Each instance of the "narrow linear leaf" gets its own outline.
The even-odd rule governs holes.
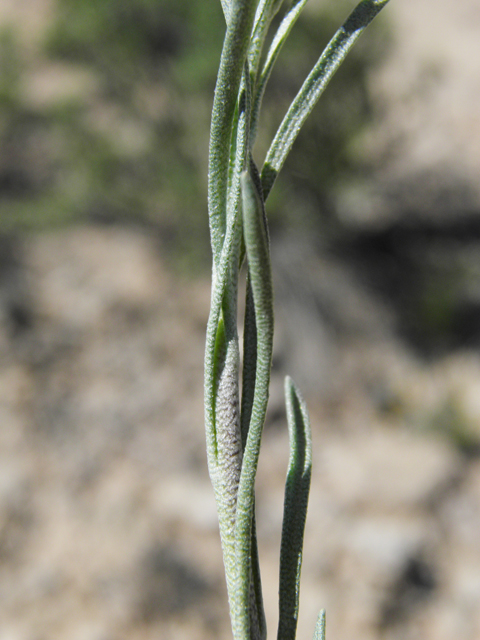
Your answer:
[[[241,420],[241,428],[243,449],[245,448],[251,417],[252,408],[254,399],[256,373],[257,351],[257,332],[256,328],[253,295],[249,274],[247,275],[246,296],[244,323],[243,348],[242,389]]]
[[[214,270],[213,277],[209,317],[207,327],[204,373],[205,405],[205,420],[207,444],[207,455],[209,468],[213,469],[216,465],[218,449],[215,407],[216,395],[216,359],[218,334],[220,322],[223,322],[222,315],[225,310],[228,320],[233,316],[232,304],[236,304],[226,293],[231,271],[231,256],[234,250],[234,246],[238,233],[237,227],[242,222],[238,219],[233,221],[227,231],[218,269]]]
[[[228,227],[219,267],[214,273],[212,291],[211,308],[207,329],[207,336],[205,358],[205,418],[208,466],[216,500],[232,621],[233,627],[236,608],[236,578],[235,533],[236,503],[242,456],[242,450],[239,414],[239,388],[238,383],[239,355],[238,338],[236,322],[237,317],[236,278],[238,279],[238,267],[230,258],[237,250],[238,227],[241,223],[241,216],[237,216]]]
[[[251,575],[252,527],[254,512],[254,486],[262,433],[268,400],[273,340],[273,299],[268,235],[262,197],[250,173],[245,171],[241,176],[244,235],[253,300],[257,335],[257,355],[255,385],[253,403],[243,459],[237,502],[235,542],[238,573],[237,585],[239,610],[238,615],[238,625],[234,632],[235,640],[250,639],[250,621],[249,610]]]
[[[245,450],[254,399],[257,357],[257,333],[255,317],[254,301],[250,275],[247,274],[246,303],[244,323],[244,336],[242,386],[241,423],[242,445]],[[250,631],[252,639],[264,640],[267,634],[262,592],[261,579],[256,536],[255,515],[253,510],[251,537],[251,578]]]
[[[277,176],[303,124],[331,79],[353,45],[364,30],[389,0],[363,0],[353,11],[343,25],[336,33],[322,54],[317,63],[307,78],[291,105],[278,130],[267,154],[262,173],[262,183],[264,196],[266,200]]]
[[[219,326],[216,349],[215,374],[215,422],[217,438],[217,448],[216,463],[212,475],[218,514],[224,561],[226,571],[228,592],[230,603],[234,604],[236,597],[235,572],[235,534],[236,500],[242,461],[241,437],[239,419],[239,395],[238,382],[239,352],[237,335],[228,331],[222,317]]]
[[[277,58],[292,28],[305,5],[308,0],[296,0],[284,17],[275,35],[268,52],[267,57],[255,88],[255,94],[252,112],[252,141],[256,133],[258,119],[266,86]]]
[[[227,24],[229,23],[230,15],[230,0],[221,0],[222,9],[224,14],[225,20]]]
[[[326,614],[325,609],[322,609],[319,614],[317,621],[313,640],[325,640],[326,636]]]
[[[229,161],[228,171],[227,192],[227,199],[231,192],[234,175],[235,161],[237,153],[237,141],[239,136],[238,132],[240,116],[239,103],[240,105],[240,98],[236,104],[232,126],[231,142],[230,146]],[[240,95],[243,89],[240,89]]]
[[[247,166],[250,147],[249,143],[250,133],[251,96],[248,60],[245,60],[244,71],[241,84],[235,123],[232,137],[230,157],[231,159],[231,175],[229,178],[229,185],[227,197],[227,225],[236,218],[240,219],[241,196],[240,191],[240,176]],[[242,233],[242,225],[238,224],[237,248],[240,252],[240,248]],[[231,256],[232,263],[235,263],[238,256],[236,254]],[[238,274],[235,274],[235,280],[238,281]]]
[[[216,84],[211,123],[208,172],[208,200],[211,242],[214,261],[214,266],[218,267],[226,229],[226,214],[229,168],[230,147],[237,99],[253,22],[256,4],[256,0],[229,0],[228,5],[229,16]]]
[[[257,338],[253,294],[249,276],[247,276],[246,306],[244,324],[244,341],[243,356],[244,354],[242,381],[241,431],[243,449],[245,449],[254,398],[256,371],[257,349]],[[253,515],[251,542],[252,584],[254,604],[250,606],[255,609],[254,616],[251,615],[251,627],[256,624],[258,637],[262,640],[266,637],[266,625],[263,602],[260,571],[257,546],[255,522],[255,515]]]
[[[242,456],[239,402],[239,352],[237,326],[237,297],[238,275],[238,239],[241,235],[241,216],[238,211],[236,216],[230,218],[218,269],[214,269],[210,312],[207,328],[205,359],[205,418],[208,466],[216,500],[232,621],[233,627],[236,608],[236,583],[235,534],[236,503]]]
[[[241,609],[237,604],[235,541],[235,528],[237,495],[243,452],[240,423],[239,398],[239,355],[237,321],[238,276],[243,242],[240,197],[240,174],[244,170],[249,156],[250,86],[248,63],[245,58],[242,84],[239,89],[239,97],[235,105],[231,125],[226,173],[226,195],[224,207],[225,240],[220,248],[220,258],[214,259],[211,311],[207,328],[207,346],[205,358],[205,397],[208,463],[210,475],[215,493],[219,522],[232,624],[232,628],[237,627],[236,616]],[[254,599],[255,620],[260,619]],[[212,247],[214,248],[214,226],[211,226],[212,236]],[[234,3],[230,3],[233,12]]]
[[[285,489],[284,510],[281,545],[280,564],[279,615],[278,640],[295,640],[298,617],[300,582],[304,533],[311,477],[311,433],[307,408],[291,378],[287,377],[285,381],[285,394],[290,447],[290,456]]]
[[[237,331],[237,303],[238,275],[241,259],[243,237],[242,232],[242,220],[240,208],[240,175],[245,166],[248,155],[248,141],[250,106],[250,92],[244,87],[235,111],[234,132],[230,151],[231,177],[229,181],[226,222],[227,228],[224,243],[221,248],[219,264],[213,270],[211,303],[207,331],[205,362],[205,396],[207,439],[207,451],[211,452],[210,458],[213,463],[217,454],[217,430],[214,407],[215,399],[215,380],[213,375],[214,367],[215,341],[222,312],[227,331],[233,336]],[[245,62],[245,76],[248,76],[248,66]]]
[[[254,512],[252,522],[251,547],[251,580],[250,627],[252,640],[266,640],[267,634],[266,622],[263,601],[261,578],[258,551],[255,514]]]
[[[248,57],[252,78],[256,78],[265,38],[272,20],[278,11],[283,1],[284,0],[260,0],[256,12],[251,40],[249,48]]]

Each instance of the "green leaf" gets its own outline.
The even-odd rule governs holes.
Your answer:
[[[257,333],[256,328],[253,295],[250,278],[247,274],[246,297],[244,324],[243,348],[242,389],[241,426],[243,448],[245,448],[250,422],[255,390],[256,369],[257,357]]]
[[[236,614],[237,625],[233,632],[236,640],[250,640],[250,619],[252,531],[254,514],[254,486],[261,440],[268,399],[273,341],[273,299],[268,235],[262,197],[257,183],[248,171],[241,175],[242,197],[242,206],[244,235],[252,293],[257,337],[256,345],[257,357],[255,368],[255,385],[251,413],[243,458],[237,501],[235,543],[238,572],[237,581],[238,612]]]
[[[239,357],[237,336],[228,334],[221,318],[217,335],[215,354],[215,396],[216,460],[210,471],[214,488],[217,507],[225,566],[227,570],[227,582],[229,597],[232,602],[235,597],[235,537],[236,497],[242,461],[240,424],[238,418],[238,377]]]
[[[272,20],[282,4],[283,0],[260,0],[257,8],[251,40],[249,48],[248,56],[251,73],[254,81],[256,77],[265,38]]]
[[[211,306],[207,329],[205,360],[205,420],[208,467],[216,499],[232,620],[235,611],[236,587],[235,534],[236,501],[242,455],[241,433],[239,419],[239,389],[238,380],[239,358],[238,338],[236,322],[237,314],[237,292],[238,266],[231,258],[238,250],[238,226],[241,222],[241,217],[237,216],[228,227],[219,265],[213,276]]]
[[[322,609],[319,614],[317,621],[313,640],[325,640],[326,634],[326,614],[325,609]]]
[[[262,172],[262,182],[264,198],[266,200],[277,176],[303,124],[331,79],[360,35],[389,0],[363,0],[354,10],[340,29],[335,34],[304,83],[285,116],[268,151]]]
[[[266,640],[267,635],[266,622],[264,610],[259,560],[256,531],[255,513],[252,520],[251,551],[251,585],[250,608],[250,628],[252,640]]]
[[[218,439],[221,438],[222,424],[218,422],[215,408],[217,377],[213,374],[217,367],[216,360],[217,338],[220,322],[224,323],[229,339],[238,341],[237,330],[237,311],[238,277],[242,237],[242,219],[240,209],[240,175],[245,165],[247,157],[250,108],[249,91],[244,82],[239,105],[237,105],[235,121],[235,137],[232,143],[231,159],[232,165],[232,175],[229,186],[227,204],[227,228],[224,243],[221,249],[219,264],[213,271],[212,293],[209,319],[207,329],[205,364],[205,396],[207,443],[207,452],[209,452],[209,466],[217,464],[218,450]],[[248,67],[245,63],[245,76],[248,77]]]
[[[250,143],[251,96],[248,60],[245,60],[244,71],[242,79],[238,104],[236,111],[234,128],[232,138],[230,156],[230,172],[228,184],[227,203],[227,224],[235,224],[238,218],[240,222],[240,176],[246,168],[249,157]],[[239,222],[236,249],[239,251],[230,257],[233,264],[239,256],[242,234],[242,226]],[[235,278],[238,281],[238,273]]]
[[[249,276],[247,276],[246,307],[245,311],[244,332],[243,364],[242,385],[241,426],[242,442],[243,448],[245,448],[251,417],[255,388],[257,352],[257,338],[253,294]],[[266,624],[264,612],[256,535],[255,516],[253,516],[251,542],[252,580],[254,604],[250,606],[254,609],[255,620],[251,620],[251,628],[255,621],[258,631],[257,636],[262,639],[266,638]]]
[[[280,565],[279,614],[278,640],[295,640],[298,617],[300,582],[304,533],[311,477],[311,433],[307,408],[291,378],[287,377],[285,381],[285,394],[290,446],[290,456],[285,489],[284,512],[281,546]]]
[[[237,227],[241,220],[236,219],[228,228],[218,268],[214,272],[213,277],[209,319],[207,325],[207,330],[205,356],[205,419],[209,468],[215,468],[218,454],[218,428],[215,408],[218,377],[219,331],[226,332],[226,328],[221,326],[228,324],[228,333],[232,333],[236,329],[232,319],[236,311],[236,300],[227,294],[228,285],[230,280],[232,267],[231,255],[234,253],[238,231]]]
[[[214,266],[218,268],[226,229],[226,217],[230,148],[238,95],[253,22],[256,4],[256,0],[230,0],[228,7],[229,18],[217,78],[211,121],[208,175],[208,198],[211,240],[214,262]]]
[[[224,14],[226,23],[228,24],[230,17],[230,4],[231,4],[230,0],[221,0],[222,9]]]
[[[295,0],[292,6],[283,19],[275,35],[270,47],[262,70],[255,88],[255,94],[252,112],[252,140],[256,133],[259,115],[267,82],[269,80],[272,70],[280,52],[291,30],[307,1],[308,0]]]

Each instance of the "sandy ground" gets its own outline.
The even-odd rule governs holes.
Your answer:
[[[22,640],[157,638],[229,638],[229,632],[215,509],[205,461],[202,415],[202,369],[204,330],[209,294],[208,281],[179,281],[168,274],[153,240],[141,232],[93,227],[36,236],[2,251],[12,259],[2,286],[0,480],[0,638]],[[320,397],[309,392],[314,438],[314,472],[307,528],[299,637],[310,637],[319,606],[328,606],[330,635],[347,639],[418,638],[475,640],[479,636],[480,556],[480,463],[474,452],[463,455],[441,427],[460,424],[473,443],[480,437],[480,359],[477,353],[454,353],[429,368],[417,362],[398,342],[385,340],[350,340],[334,346],[335,355],[317,365],[333,382]],[[288,446],[280,391],[284,371],[296,356],[279,307],[277,348],[270,410],[258,478],[258,524],[267,614],[271,630],[275,626],[279,537]],[[304,334],[314,349],[316,339]]]

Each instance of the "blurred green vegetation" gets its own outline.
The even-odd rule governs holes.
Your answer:
[[[460,399],[453,393],[446,397],[444,402],[429,418],[423,426],[428,430],[441,434],[448,438],[457,449],[466,456],[471,456],[478,457],[480,450],[480,440],[477,427],[468,416],[463,408]]]
[[[30,61],[13,29],[4,29],[0,37],[0,232],[17,232],[85,220],[149,225],[165,246],[170,248],[177,264],[187,269],[209,264],[206,204],[206,165],[211,104],[224,29],[220,2],[193,2],[189,0],[129,0],[128,4],[113,0],[56,0],[52,22],[44,37],[39,60]],[[368,73],[386,49],[386,31],[381,21],[371,28],[368,37],[360,41],[326,92],[300,138],[272,195],[270,210],[273,232],[291,225],[308,227],[312,232],[334,230],[337,224],[331,196],[338,184],[361,174],[366,165],[356,150],[356,141],[375,114],[367,83]],[[322,12],[312,9],[296,24],[268,87],[257,153],[259,163],[292,98],[331,35],[345,17],[347,6]],[[54,88],[49,93],[34,87],[49,68]]]

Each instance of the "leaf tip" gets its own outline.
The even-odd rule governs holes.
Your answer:
[[[325,640],[326,630],[326,609],[321,609],[318,616],[316,624],[314,636],[313,640]]]

